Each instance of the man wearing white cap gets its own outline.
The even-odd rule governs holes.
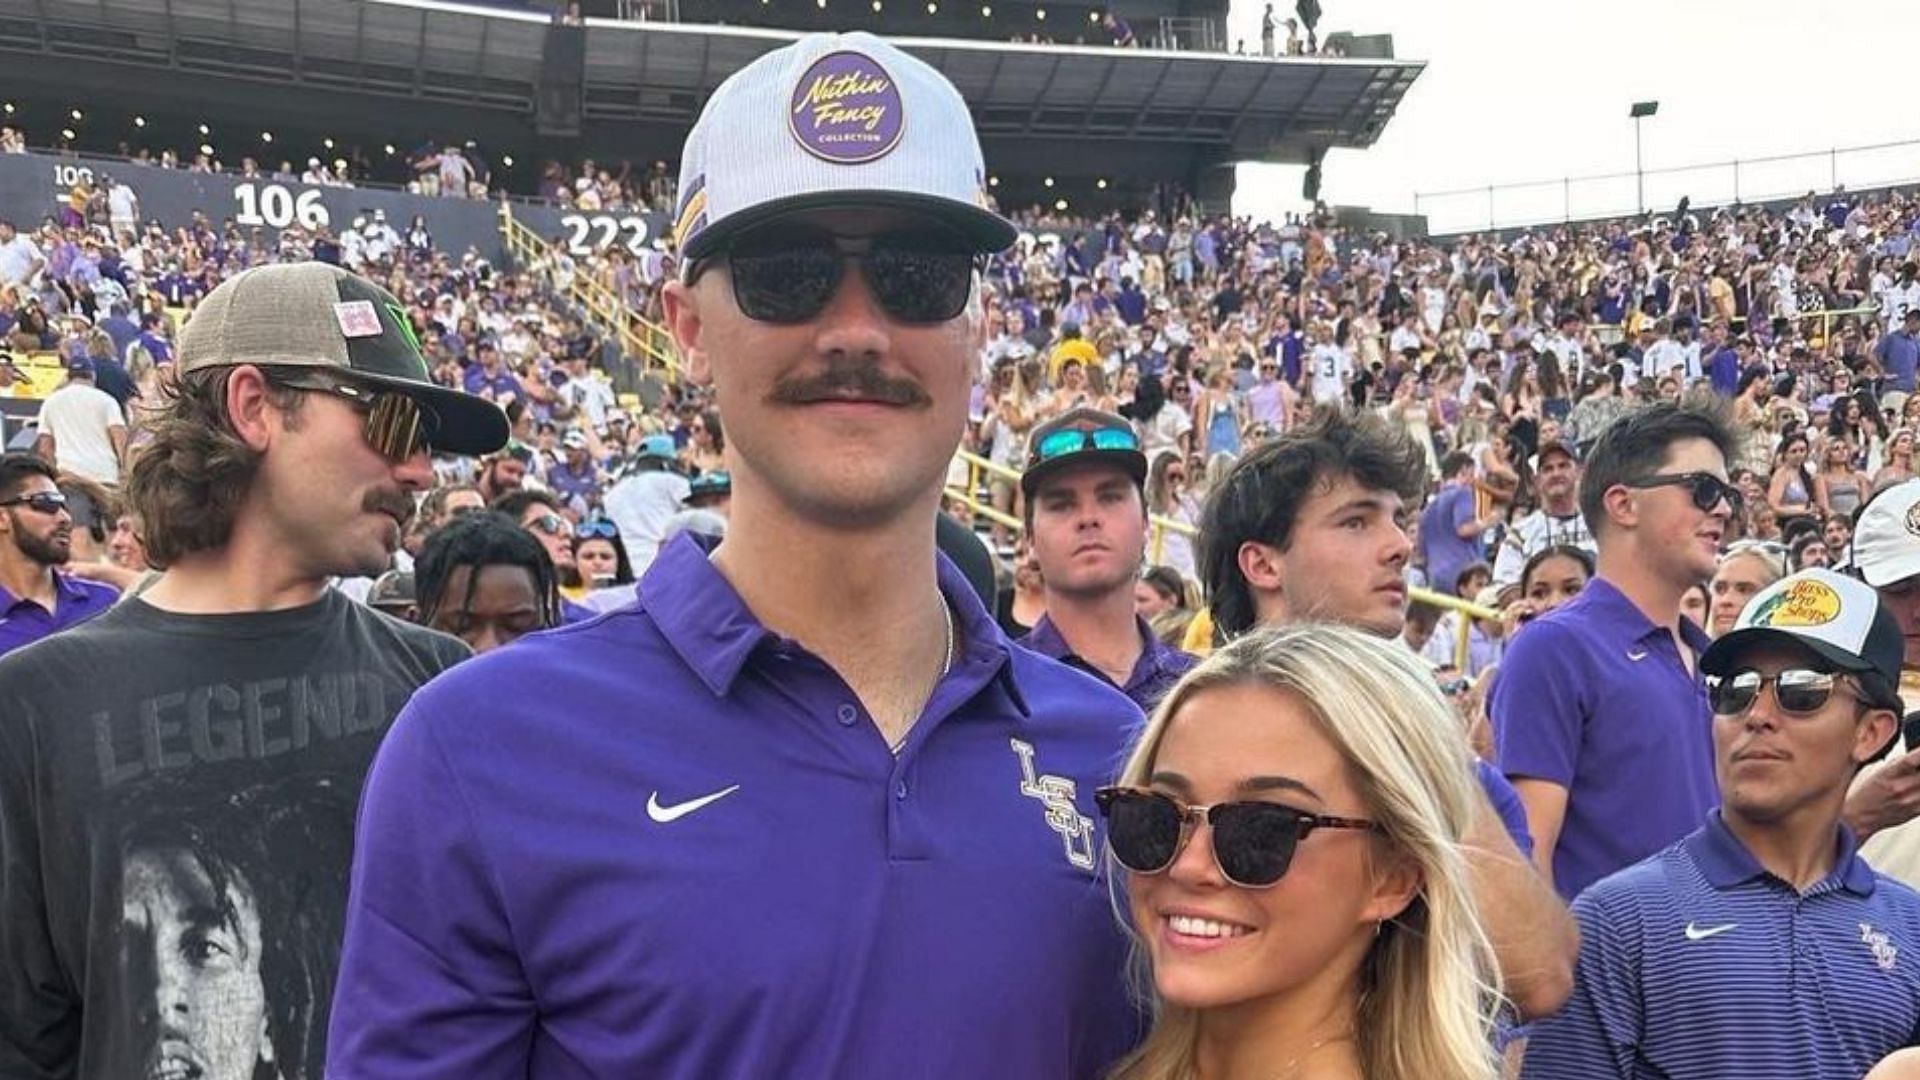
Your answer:
[[[1877,591],[1884,606],[1895,615],[1904,641],[1904,657],[1899,689],[1908,713],[1920,708],[1920,480],[1909,480],[1878,492],[1858,514],[1851,549],[1852,572]],[[1904,733],[1890,755],[1862,771],[1849,796],[1845,820],[1861,842],[1861,853],[1877,870],[1920,888],[1920,826],[1910,823],[1920,812],[1920,746],[1910,745]]]
[[[666,320],[692,377],[710,384],[727,432],[733,495],[729,531],[716,547],[684,533],[662,546],[629,608],[483,656],[417,698],[384,742],[365,797],[328,1066],[333,1078],[647,1077],[651,1080],[1008,1076],[1072,1080],[1102,1076],[1136,1036],[1123,975],[1126,954],[1099,871],[1092,789],[1109,775],[1141,713],[1114,687],[1010,644],[963,575],[935,552],[935,515],[985,335],[978,259],[1013,242],[1013,226],[986,209],[985,170],[964,101],[933,68],[868,34],[812,35],[754,61],[715,90],[685,145],[676,233],[684,263],[665,293]]]

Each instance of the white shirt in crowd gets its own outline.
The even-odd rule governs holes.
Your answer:
[[[55,463],[58,468],[76,473],[103,484],[112,485],[119,483],[119,464],[109,432],[114,428],[125,429],[125,418],[120,406],[113,397],[88,382],[68,382],[43,400],[39,415],[39,431],[53,437]]]
[[[1352,360],[1345,350],[1334,344],[1320,344],[1313,347],[1310,354],[1311,372],[1311,390],[1314,401],[1319,404],[1336,403],[1343,399],[1352,371]]]

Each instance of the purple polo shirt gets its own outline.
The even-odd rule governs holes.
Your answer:
[[[636,603],[583,624],[534,635],[454,669],[416,694],[388,734],[365,783],[327,1070],[334,1080],[643,1077],[653,1080],[995,1076],[1073,1080],[1102,1076],[1139,1034],[1125,979],[1127,948],[1110,903],[1092,790],[1115,774],[1141,711],[1112,687],[1009,643],[953,564],[939,559],[940,582],[964,645],[896,756],[835,671],[757,620],[690,535],[667,544],[643,579]]]
[[[89,619],[109,609],[120,594],[110,586],[53,571],[56,593],[55,609],[51,612],[32,599],[15,597],[4,588],[0,588],[0,656]]]
[[[1197,657],[1167,645],[1154,635],[1145,620],[1136,615],[1136,621],[1144,646],[1125,685],[1118,688],[1144,711],[1151,711],[1186,671],[1198,664]],[[1111,680],[1094,666],[1076,655],[1046,614],[1016,643],[1090,674],[1111,686]]]
[[[1701,676],[1687,671],[1667,629],[1654,624],[1605,578],[1594,578],[1576,598],[1530,625],[1509,645],[1489,702],[1500,767],[1510,779],[1543,779],[1568,789],[1567,809],[1552,857],[1555,888],[1569,900],[1595,881],[1651,855],[1692,832],[1719,802],[1711,737],[1711,714]],[[1696,658],[1710,643],[1698,628],[1683,619],[1683,633]]]

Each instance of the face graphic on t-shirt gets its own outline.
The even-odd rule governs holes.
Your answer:
[[[251,1080],[259,1063],[274,1058],[267,1030],[266,994],[260,969],[262,942],[260,914],[250,886],[239,876],[223,874],[220,882],[198,856],[178,847],[134,851],[124,867],[122,924],[126,962],[152,996],[136,1005],[152,1024],[147,1076],[156,1080],[196,1077],[206,1080]]]

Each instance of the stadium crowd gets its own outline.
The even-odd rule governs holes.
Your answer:
[[[1859,1076],[1920,1036],[1920,759],[1900,729],[1920,668],[1920,393],[1920,197],[1894,190],[1432,241],[1351,230],[1323,211],[1270,223],[1206,214],[1174,192],[1136,216],[951,218],[992,234],[958,263],[882,232],[862,257],[870,316],[941,325],[978,296],[983,346],[964,350],[962,458],[928,438],[849,465],[760,410],[683,380],[622,399],[608,377],[623,361],[566,300],[568,278],[589,273],[697,355],[713,332],[701,272],[724,254],[743,321],[773,342],[778,325],[852,318],[815,277],[817,234],[777,235],[786,246],[544,259],[510,270],[374,216],[334,233],[146,222],[110,181],[28,229],[0,221],[0,333],[16,353],[57,354],[68,375],[0,465],[0,651],[0,695],[56,679],[58,649],[113,645],[76,628],[150,593],[166,612],[215,571],[218,548],[180,520],[143,521],[158,478],[211,451],[182,440],[192,372],[247,370],[272,348],[237,330],[247,281],[269,281],[292,312],[321,262],[345,367],[364,338],[414,343],[421,377],[360,386],[287,375],[278,389],[342,394],[398,470],[436,451],[391,512],[398,539],[387,555],[301,564],[331,592],[494,653],[430,684],[361,811],[383,826],[358,866],[333,1048],[356,1076],[435,1053],[457,1062],[528,1037],[514,1023],[435,1026],[463,985],[503,1018],[537,985],[586,1010],[613,965],[707,960],[746,980],[741,952],[660,939],[648,955],[508,925],[571,900],[554,865],[525,849],[505,853],[558,878],[500,876],[475,850],[538,825],[508,794],[523,755],[554,800],[605,796],[586,764],[613,741],[569,757],[501,708],[528,693],[681,766],[705,735],[649,722],[644,735],[600,726],[629,662],[738,739],[742,715],[823,706],[842,729],[870,720],[899,763],[936,745],[916,721],[986,652],[1017,674],[1018,816],[1043,803],[1051,862],[1093,872],[1095,774],[1034,756],[1032,729],[1099,759],[1086,724],[1139,734],[1126,768],[1097,804],[1158,989],[1157,1025],[1121,1068],[1127,1078],[1241,1075],[1249,1059],[1288,1076],[1487,1077],[1496,1046],[1523,1077]],[[875,597],[866,526],[781,533],[761,494],[734,540],[732,467],[747,455],[773,488],[921,462],[945,472],[938,607],[867,613],[896,640],[834,639],[794,596]],[[603,1022],[573,1050],[601,1063],[672,1058],[686,1076],[901,1067],[918,1049],[827,1050],[773,1019],[796,1059],[684,1018],[637,1035]],[[1043,916],[979,957],[886,921],[890,947],[967,972],[1017,947],[1051,972],[1010,993],[1043,1019],[1061,1012],[1030,993],[1086,989],[1045,951],[1087,941],[1105,908],[1049,880]],[[1138,1033],[1091,1029],[1067,1052],[990,1031],[975,1005],[959,1028],[1041,1075],[1097,1076]],[[925,391],[837,368],[808,382],[738,373],[739,357],[696,357],[776,404],[862,396],[918,406]],[[672,205],[671,176],[586,165],[548,170],[541,194],[579,206]],[[50,1028],[44,944],[0,945],[0,1009]],[[324,533],[323,499],[272,449],[243,481],[314,501],[306,518],[264,497],[221,510],[240,523],[274,513]],[[254,905],[220,922],[257,949],[270,902],[235,864],[196,871],[214,906]],[[312,1002],[266,1053],[284,1076],[315,1076],[325,1035]],[[931,859],[944,841],[902,808],[876,861]],[[128,873],[184,875],[148,820],[126,834]],[[1236,996],[1326,1012],[1234,1037]],[[740,708],[715,706],[756,649],[787,671]],[[241,376],[221,374],[227,397],[194,415],[244,440],[252,430]],[[696,801],[646,810],[661,825],[733,792],[696,767],[678,775]],[[847,658],[881,653],[939,671],[906,689]],[[776,964],[807,972],[817,950],[739,924]],[[874,790],[879,806],[949,797],[896,769]],[[748,908],[691,890],[697,942]],[[1203,956],[1255,939],[1262,973],[1221,976]],[[836,865],[825,839],[776,854],[759,837],[727,837],[772,859]],[[0,1018],[0,1066],[30,1058],[23,1025]],[[876,958],[866,978],[896,991],[928,975]],[[498,440],[459,410],[463,393],[504,411]],[[737,1022],[747,1015],[716,980],[686,990]],[[731,658],[687,675],[664,659],[696,647]],[[471,714],[486,734],[465,748],[435,741]],[[839,1021],[850,1001],[809,975],[804,984]],[[1375,834],[1379,863],[1340,846],[1342,831]],[[1305,774],[1235,781],[1242,758]],[[384,619],[355,632],[432,651]],[[472,783],[493,799],[406,795]],[[653,636],[608,644],[642,609]],[[151,722],[146,762],[159,772],[167,735]],[[400,401],[441,401],[438,429]],[[965,114],[951,88],[916,104]],[[25,814],[0,773],[0,809]]]

